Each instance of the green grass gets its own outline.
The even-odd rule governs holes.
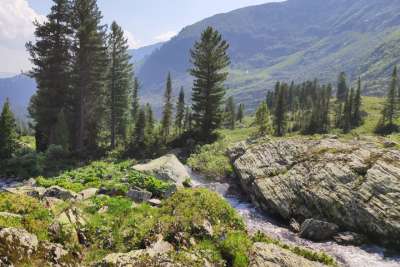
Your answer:
[[[7,193],[0,193],[0,212],[6,212],[14,214],[21,215],[21,218],[12,218],[4,216],[0,216],[0,228],[14,227],[17,228],[23,228],[32,233],[36,234],[39,240],[48,240],[48,236],[47,229],[51,222],[53,218],[53,214],[42,205],[39,200],[26,196]]]

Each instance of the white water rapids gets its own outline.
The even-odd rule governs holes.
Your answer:
[[[225,198],[238,213],[242,216],[246,223],[249,231],[253,233],[260,231],[273,238],[278,239],[285,243],[304,247],[319,251],[323,251],[332,256],[343,266],[354,267],[400,267],[400,254],[389,256],[385,256],[387,253],[386,249],[378,246],[368,245],[360,247],[340,245],[334,242],[325,242],[319,243],[310,241],[299,237],[288,229],[287,226],[283,225],[271,216],[259,210],[252,204],[242,199],[240,195],[229,194],[230,184],[226,183],[213,182],[209,181],[200,175],[190,170],[194,187],[204,187],[210,190],[218,193]]]

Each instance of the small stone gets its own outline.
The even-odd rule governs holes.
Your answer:
[[[386,148],[392,148],[397,146],[397,143],[392,141],[384,141],[383,145],[385,149]]]
[[[343,232],[336,234],[333,238],[338,244],[345,245],[350,245],[359,246],[365,243],[366,242],[366,238],[362,235],[356,233],[350,232]]]
[[[335,224],[323,221],[312,219],[306,219],[301,226],[300,237],[315,241],[325,241],[331,239],[336,232],[337,232],[339,227]]]
[[[89,188],[84,190],[79,193],[79,199],[82,200],[86,200],[93,197],[97,194],[98,190],[97,188]]]
[[[105,206],[101,207],[98,211],[99,214],[103,214],[107,212],[109,208],[108,206]]]
[[[130,198],[132,200],[136,202],[145,202],[151,199],[152,195],[152,193],[144,190],[138,190],[132,189],[127,192],[129,193],[126,193],[126,196]]]
[[[296,220],[292,218],[289,223],[290,228],[293,232],[298,233],[300,232],[301,226]]]
[[[65,201],[68,200],[74,200],[78,198],[78,196],[76,193],[66,189],[62,188],[58,186],[53,186],[49,188],[44,192],[43,197],[52,197],[60,199]]]
[[[157,207],[161,206],[162,203],[161,200],[157,199],[151,199],[146,202],[152,206]]]

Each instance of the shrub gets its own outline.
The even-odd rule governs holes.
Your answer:
[[[247,267],[249,263],[248,255],[252,245],[252,242],[247,234],[239,231],[240,232],[232,232],[228,233],[226,239],[222,242],[220,246],[223,257],[227,260],[228,266],[239,267]]]
[[[213,227],[215,237],[216,236],[222,236],[222,234],[232,230],[244,230],[245,226],[243,220],[229,204],[216,193],[203,189],[185,189],[177,192],[170,198],[165,201],[160,211],[162,217],[160,223],[165,236],[172,235],[177,232],[181,232],[182,231],[191,235],[199,235],[197,226],[203,224],[205,220],[209,221]]]
[[[48,236],[47,229],[50,224],[53,217],[50,211],[43,207],[39,200],[27,196],[14,194],[4,193],[0,193],[0,212],[7,212],[15,214],[22,215],[22,218],[6,218],[0,219],[0,227],[13,227],[24,228],[28,231],[32,233],[37,235],[40,240],[47,240]]]
[[[218,177],[223,177],[231,175],[233,173],[233,169],[230,163],[229,159],[225,154],[227,147],[227,142],[225,139],[221,139],[216,142],[212,144],[205,145],[199,148],[195,153],[191,155],[187,162],[189,166],[195,170],[200,172],[208,177],[212,179]]]

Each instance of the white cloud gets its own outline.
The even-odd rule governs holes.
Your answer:
[[[44,21],[45,17],[37,13],[31,8],[26,0],[1,0],[0,7],[0,41],[9,43],[9,42],[13,43],[21,41],[26,41],[33,36],[34,29],[33,22],[35,20]]]
[[[136,39],[132,33],[127,30],[124,31],[125,36],[128,40],[128,44],[130,48],[138,48],[142,45],[139,44],[141,44],[140,40]]]
[[[154,38],[155,41],[160,42],[164,42],[168,41],[173,37],[177,35],[177,32],[173,31],[170,31],[163,33],[155,37]]]
[[[30,68],[30,64],[28,60],[28,55],[25,49],[25,43],[33,38],[34,29],[33,20],[44,21],[45,17],[35,12],[29,5],[27,0],[0,0],[0,55],[6,64],[2,64],[0,67],[0,72],[18,72],[22,69],[26,70],[26,69]]]

